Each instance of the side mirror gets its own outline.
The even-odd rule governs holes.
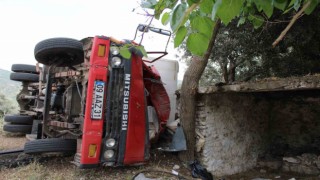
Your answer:
[[[143,24],[139,24],[137,28],[138,31],[143,32],[149,32],[149,30],[156,33],[168,36],[171,36],[171,32],[167,30],[162,29],[153,27],[148,27],[148,26]]]
[[[148,32],[148,27],[146,25],[140,24],[139,24],[137,28],[140,32]]]
[[[150,31],[154,31],[153,32],[168,36],[171,36],[171,32],[167,30],[161,29],[159,28],[149,27]]]
[[[133,41],[136,39],[138,31],[142,33],[142,37],[139,44],[140,46],[143,40],[143,34],[149,32],[149,30],[155,33],[157,33],[163,35],[168,36],[168,39],[166,44],[165,49],[164,51],[147,51],[147,54],[160,54],[160,56],[150,61],[144,60],[145,61],[151,63],[152,63],[167,55],[167,47],[170,40],[171,34],[171,32],[167,30],[162,29],[154,27],[150,27],[149,25],[141,24],[139,24],[136,30],[136,32]]]

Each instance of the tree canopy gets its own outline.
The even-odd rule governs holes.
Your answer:
[[[312,13],[319,3],[319,0],[179,0],[144,0],[142,3],[142,7],[154,9],[155,13],[154,14],[155,18],[160,20],[165,25],[170,24],[171,29],[175,33],[174,46],[177,47],[186,39],[186,44],[189,51],[194,55],[203,56],[206,51],[212,34],[212,30],[214,27],[214,21],[220,18],[224,25],[228,25],[233,19],[237,18],[238,20],[237,24],[241,25],[249,21],[255,28],[259,28],[268,21],[277,10],[282,12],[283,15],[293,11],[307,14],[308,15]]]
[[[302,16],[294,25],[280,44],[273,48],[271,44],[286,26],[293,14],[289,13],[284,15],[280,12],[275,12],[272,18],[262,27],[258,29],[253,29],[251,24],[247,22],[238,27],[237,25],[238,19],[235,19],[226,26],[221,27],[216,38],[215,47],[200,81],[200,85],[212,85],[219,82],[223,82],[230,83],[234,81],[244,81],[253,80],[270,77],[279,77],[300,76],[308,74],[319,73],[320,46],[320,28],[320,8],[317,8],[310,16]],[[184,59],[189,65],[192,54],[186,48],[184,41],[179,48],[184,55]]]

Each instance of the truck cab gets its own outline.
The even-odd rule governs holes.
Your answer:
[[[53,38],[44,40],[38,43],[35,48],[35,58],[42,66],[40,73],[44,78],[40,78],[39,95],[45,97],[37,99],[39,105],[37,115],[42,121],[35,126],[37,130],[37,139],[27,142],[24,149],[25,153],[30,154],[61,153],[74,155],[74,164],[81,168],[90,168],[100,166],[118,166],[142,164],[149,161],[151,142],[156,141],[160,133],[164,131],[167,121],[173,121],[175,104],[172,102],[177,82],[176,76],[178,67],[177,62],[173,63],[175,67],[172,79],[168,78],[170,87],[163,82],[159,72],[153,64],[161,64],[161,59],[146,60],[141,49],[141,44],[126,40],[120,41],[112,37],[104,36],[96,36],[84,39],[80,41],[68,38]],[[150,30],[170,37],[171,33],[165,30],[138,25],[137,31],[145,32]],[[130,53],[123,55],[123,50]],[[168,90],[172,92],[168,96]]]

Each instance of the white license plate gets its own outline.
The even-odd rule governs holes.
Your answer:
[[[102,81],[95,81],[94,87],[94,91],[92,105],[91,118],[94,119],[102,119],[103,106],[104,92],[105,83]]]

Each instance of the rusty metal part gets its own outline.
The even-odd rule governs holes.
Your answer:
[[[19,113],[21,115],[35,116],[38,115],[36,114],[38,113],[33,110],[20,110]]]
[[[21,94],[19,98],[24,99],[33,99],[31,100],[36,99],[37,99],[37,96],[33,96],[27,95],[22,94],[22,96]]]
[[[81,75],[81,72],[72,70],[68,70],[70,71],[59,72],[55,73],[55,77],[57,78],[62,77],[77,76]]]
[[[75,124],[66,122],[56,121],[50,121],[46,124],[48,125],[58,127],[72,129],[78,128],[77,127]]]
[[[54,136],[53,135],[50,131],[48,126],[47,125],[50,120],[49,119],[50,104],[51,98],[52,89],[51,87],[53,82],[52,78],[53,74],[53,70],[54,71],[56,67],[55,66],[51,66],[48,68],[47,77],[46,88],[44,104],[43,120],[43,124],[44,124],[42,128],[43,136],[45,135],[50,137]]]

